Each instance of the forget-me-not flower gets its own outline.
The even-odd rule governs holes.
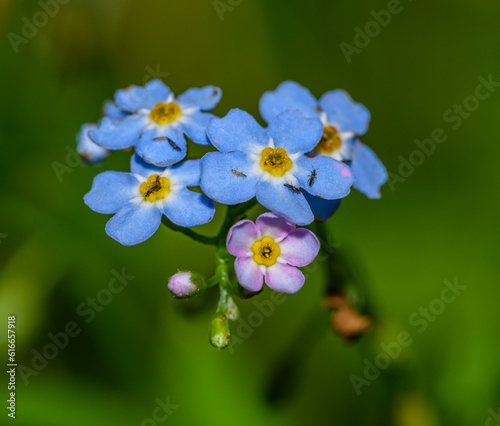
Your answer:
[[[89,164],[98,164],[105,158],[109,155],[109,150],[106,149],[96,144],[92,141],[88,135],[88,131],[95,129],[97,126],[94,124],[83,124],[80,129],[76,137],[77,145],[77,151],[81,156],[84,163]]]
[[[111,100],[106,100],[103,106],[103,115],[112,119],[119,120],[120,120],[126,117],[130,113],[125,110],[120,108],[115,102]]]
[[[267,285],[275,291],[286,293],[295,293],[301,289],[305,281],[303,273],[297,268],[309,265],[316,257],[319,251],[320,245],[318,238],[310,231],[304,228],[296,229],[294,224],[283,217],[274,213],[266,213],[259,216],[255,223],[249,220],[243,220],[235,224],[230,230],[227,237],[227,248],[229,253],[237,257],[235,261],[235,270],[239,283],[246,289],[253,292],[261,290],[264,278]]]
[[[333,200],[329,200],[314,196],[304,191],[304,196],[309,204],[314,216],[315,221],[319,222],[323,222],[328,220],[339,208],[341,203],[341,199]]]
[[[163,213],[171,222],[184,227],[192,227],[208,223],[214,217],[215,209],[214,202],[202,194],[190,191],[187,187],[199,186],[200,174],[199,160],[189,160],[182,163],[164,168],[160,168],[145,162],[135,154],[131,160],[131,173],[111,171],[106,171],[96,176],[91,189],[84,197],[85,203],[93,210],[99,213],[115,215],[106,223],[106,230],[107,234],[125,246],[138,244],[146,240],[154,234],[160,225]]]
[[[152,80],[142,87],[134,86],[116,92],[114,102],[104,105],[108,110],[107,115],[100,121],[97,129],[90,131],[89,135],[95,143],[105,148],[115,150],[135,147],[135,152],[147,162],[162,167],[174,164],[185,157],[187,148],[186,136],[196,143],[206,145],[210,143],[206,135],[206,124],[213,115],[205,112],[214,109],[221,97],[221,92],[219,88],[211,86],[190,89],[176,98],[167,86],[159,80]]]
[[[279,114],[265,130],[247,113],[238,109],[233,109],[223,118],[212,118],[207,127],[207,133],[212,143],[220,152],[209,152],[201,159],[201,189],[212,199],[224,204],[237,204],[248,200],[256,196],[259,203],[268,209],[284,216],[298,225],[310,224],[314,219],[313,213],[301,190],[326,199],[337,199],[347,196],[354,178],[348,166],[329,157],[324,156],[308,157],[303,154],[312,151],[319,141],[323,132],[323,125],[318,118],[306,118],[298,111]]]
[[[308,117],[318,117],[323,122],[323,133],[320,141],[314,149],[315,153],[348,162],[353,172],[355,179],[353,187],[371,198],[380,198],[380,188],[387,180],[387,171],[374,152],[357,138],[367,132],[370,117],[370,113],[362,104],[354,102],[344,90],[335,90],[327,92],[318,100],[311,93],[308,89],[292,81],[287,81],[280,84],[275,91],[267,91],[260,99],[260,113],[266,122],[270,122],[278,115],[284,111],[291,110],[298,110]]]

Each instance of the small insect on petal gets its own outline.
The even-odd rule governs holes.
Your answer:
[[[288,188],[294,192],[295,193],[299,193],[301,192],[300,189],[292,185],[288,184],[284,184],[284,186]]]
[[[161,188],[160,176],[158,174],[157,176],[154,185],[146,192],[145,197],[147,197],[154,192]]]
[[[234,169],[231,169],[231,170],[235,175],[243,177],[247,177],[246,176],[245,174]]]
[[[309,182],[309,186],[313,186],[312,185],[314,182],[316,178],[317,173],[315,168],[314,170],[313,168],[313,170],[310,176]]]
[[[175,142],[168,138],[167,139],[169,143],[172,147],[174,149],[178,151],[181,151],[181,149]]]

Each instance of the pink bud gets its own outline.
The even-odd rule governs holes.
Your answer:
[[[192,281],[192,274],[189,272],[178,272],[170,278],[168,284],[168,288],[171,292],[174,297],[179,298],[186,298],[192,296],[195,291],[198,290],[198,286]]]

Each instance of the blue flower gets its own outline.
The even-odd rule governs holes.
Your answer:
[[[329,200],[314,196],[308,193],[303,191],[304,195],[306,199],[309,204],[314,216],[314,220],[318,222],[323,222],[328,220],[338,209],[340,207],[341,201],[340,199],[334,200]]]
[[[130,113],[120,108],[114,101],[108,100],[104,103],[103,110],[103,115],[112,119],[120,120],[124,118]]]
[[[146,162],[162,167],[174,164],[186,156],[187,143],[184,135],[188,136],[195,143],[206,145],[210,143],[206,134],[206,126],[209,120],[214,115],[203,112],[215,108],[221,97],[221,89],[211,86],[207,86],[203,88],[191,88],[176,98],[167,86],[159,80],[152,80],[143,87],[133,86],[116,92],[114,102],[105,105],[106,116],[100,121],[97,129],[91,131],[89,135],[95,143],[105,148],[114,150],[125,149],[135,146],[135,152],[141,156]]]
[[[106,223],[106,233],[117,241],[126,246],[138,244],[146,240],[154,234],[160,225],[162,214],[175,224],[185,227],[193,227],[207,223],[212,220],[215,212],[214,202],[202,194],[190,191],[187,187],[198,186],[200,179],[200,160],[189,160],[177,165],[164,168],[160,168],[145,162],[135,154],[131,160],[131,173],[107,171],[95,176],[91,190],[84,197],[85,203],[93,210],[99,213],[115,215]]]
[[[306,225],[313,221],[314,215],[301,190],[326,199],[338,199],[346,196],[350,191],[353,179],[350,169],[344,164],[326,156],[307,157],[303,154],[311,151],[317,144],[323,132],[323,125],[318,118],[307,118],[298,112],[285,112],[274,119],[265,130],[248,113],[234,108],[223,118],[214,118],[208,124],[207,133],[212,143],[220,152],[207,153],[201,160],[201,189],[211,198],[223,204],[237,204],[248,200],[256,196],[259,203],[273,212],[280,214],[299,225]]]
[[[367,131],[370,118],[370,113],[362,104],[354,102],[344,90],[336,90],[327,92],[318,100],[311,94],[309,90],[292,81],[287,81],[280,84],[276,90],[264,93],[260,101],[260,113],[268,123],[285,110],[298,110],[308,117],[316,117],[322,120],[324,128],[320,143],[315,148],[315,153],[331,157],[349,164],[355,176],[353,187],[371,198],[380,198],[380,188],[387,180],[387,171],[374,152],[358,140],[357,136],[363,135]]]
[[[97,126],[94,124],[85,124],[81,126],[81,127],[79,132],[76,137],[77,145],[77,152],[81,155],[84,162],[88,164],[95,164],[100,163],[103,159],[109,155],[109,151],[96,144],[92,141],[88,135],[88,131],[95,129]]]

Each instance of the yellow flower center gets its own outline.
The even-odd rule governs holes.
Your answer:
[[[292,162],[290,158],[289,158],[285,149],[279,147],[277,148],[271,148],[269,147],[262,150],[261,157],[260,165],[262,169],[268,172],[274,176],[283,176],[292,166]]]
[[[325,126],[322,137],[315,149],[318,153],[323,154],[329,154],[338,149],[339,149],[342,143],[338,130],[332,126]]]
[[[279,245],[275,243],[273,239],[269,237],[265,237],[262,239],[254,242],[252,248],[253,256],[253,260],[259,265],[271,266],[275,264],[277,259],[280,254],[280,249]]]
[[[168,104],[164,102],[158,102],[150,112],[150,118],[158,124],[163,125],[167,125],[180,118],[182,114],[179,105],[175,102],[169,102]]]
[[[154,174],[148,177],[147,181],[141,183],[139,190],[146,201],[152,202],[163,199],[169,194],[170,190],[170,183],[169,179],[165,177],[161,177],[158,174]]]

